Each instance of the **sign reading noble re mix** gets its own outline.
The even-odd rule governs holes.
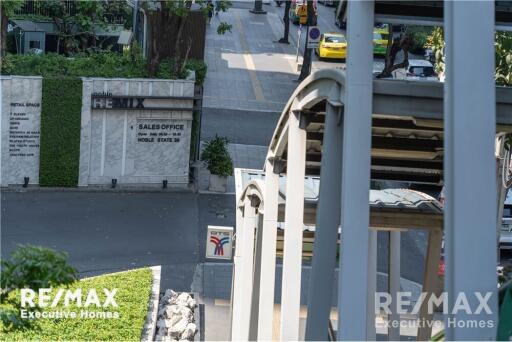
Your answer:
[[[134,109],[158,109],[187,110],[190,108],[182,103],[178,103],[180,99],[187,100],[193,99],[190,97],[152,96],[136,96],[116,95],[112,95],[112,93],[106,92],[96,92],[91,94],[91,107],[94,109],[125,109],[129,110]]]
[[[188,186],[191,133],[193,114],[194,82],[185,80],[127,79],[84,79],[82,115],[81,150],[79,186],[94,185],[111,185],[114,178],[117,185],[130,184],[153,184],[161,186],[165,181],[170,184]]]

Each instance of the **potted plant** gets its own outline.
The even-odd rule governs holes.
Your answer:
[[[233,167],[232,160],[227,149],[228,140],[224,137],[220,137],[216,135],[215,137],[206,143],[201,155],[201,159],[207,164],[207,168],[211,173],[209,181],[209,190],[212,191],[225,192],[226,190],[227,176],[231,176],[233,173]]]

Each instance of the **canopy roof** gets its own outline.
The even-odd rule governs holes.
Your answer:
[[[380,22],[396,24],[436,25],[437,26],[443,26],[444,1],[392,1],[382,0],[380,1],[375,1],[375,21]],[[498,29],[512,29],[512,1],[495,1],[495,15],[496,25]],[[347,0],[341,0],[339,5],[337,14],[341,22],[346,22],[346,6]]]
[[[442,205],[434,198],[424,193],[408,189],[384,189],[382,190],[370,190],[369,198],[370,212],[370,227],[381,229],[407,229],[411,228],[426,229],[440,229],[442,225]],[[236,197],[239,206],[243,206],[243,199],[246,195],[259,197],[262,202],[264,198],[265,185],[263,181],[265,176],[263,170],[237,169],[235,171],[235,179],[237,191]],[[304,224],[314,226],[316,222],[316,212],[318,201],[320,177],[305,177],[304,182]],[[279,179],[278,221],[283,222],[286,202],[286,175],[281,175]],[[266,203],[261,203],[260,211],[264,212]]]
[[[443,186],[443,83],[439,82],[375,79],[373,83],[372,156],[371,179],[376,180],[386,180]],[[336,69],[323,69],[314,73],[297,88],[282,113],[270,144],[268,156],[282,161],[275,170],[279,173],[286,173],[287,148],[287,124],[290,113],[297,112],[304,114],[304,118],[301,122],[307,133],[306,154],[306,176],[318,176],[320,171],[325,112],[327,102],[335,106],[343,107],[345,80],[344,72]],[[497,132],[512,132],[512,88],[496,87]]]

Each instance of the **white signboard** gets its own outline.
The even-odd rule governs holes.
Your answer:
[[[206,258],[217,259],[231,259],[232,255],[233,241],[233,227],[213,226],[208,226],[207,233],[207,237]]]
[[[312,48],[317,48],[319,44],[321,34],[319,29],[318,26],[309,26],[308,29],[308,39],[307,48],[311,49]]]
[[[39,184],[39,157],[40,131],[42,78],[38,77],[26,77],[10,76],[1,79],[1,127],[1,182],[3,186],[14,184],[23,184],[27,179],[30,184]]]

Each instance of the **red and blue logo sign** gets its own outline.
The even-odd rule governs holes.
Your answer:
[[[211,236],[209,241],[215,245],[214,255],[224,256],[224,251],[223,246],[228,243],[229,243],[229,237],[224,237],[219,239],[219,238],[215,236]]]

